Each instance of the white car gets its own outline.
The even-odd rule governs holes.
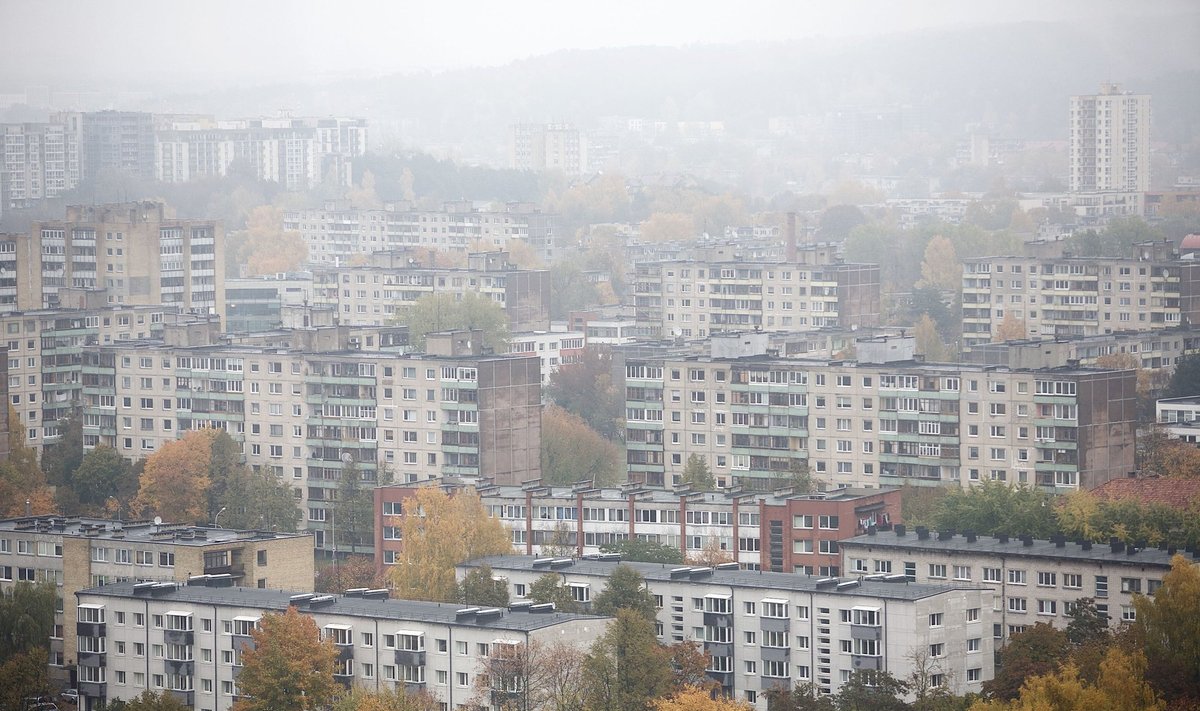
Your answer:
[[[64,701],[74,704],[78,704],[79,694],[77,689],[67,689],[60,693],[59,698]]]

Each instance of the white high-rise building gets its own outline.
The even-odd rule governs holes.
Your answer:
[[[1150,95],[1123,92],[1118,84],[1102,84],[1100,94],[1072,96],[1071,101],[1070,128],[1070,191],[1077,193],[1104,192],[1146,192],[1150,186]]]

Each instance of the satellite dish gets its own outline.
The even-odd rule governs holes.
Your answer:
[[[162,524],[162,518],[159,516],[155,516],[153,520],[153,523],[157,526]]]
[[[353,455],[348,452],[343,452],[340,457],[341,461],[345,464],[349,464],[353,462]]]

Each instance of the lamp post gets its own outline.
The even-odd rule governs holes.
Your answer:
[[[213,522],[213,527],[215,528],[219,527],[219,516],[226,511],[227,507],[223,507],[215,514]]]

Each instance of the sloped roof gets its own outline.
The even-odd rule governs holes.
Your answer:
[[[1200,479],[1152,476],[1148,477],[1113,479],[1092,490],[1093,495],[1102,500],[1113,501],[1132,499],[1143,503],[1163,505],[1182,510],[1189,508],[1195,502],[1200,501]]]

